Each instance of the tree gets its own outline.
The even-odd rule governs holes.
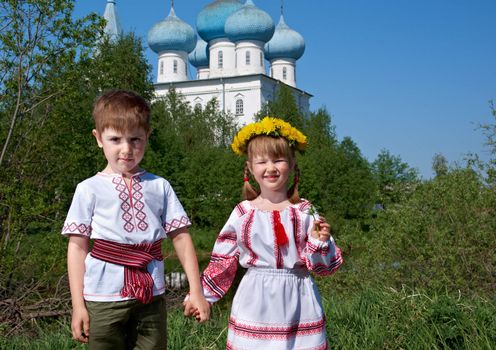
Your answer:
[[[78,20],[73,20],[71,16],[74,5],[73,1],[63,0],[3,0],[0,4],[0,17],[2,21],[0,32],[0,105],[2,112],[2,124],[7,128],[2,128],[5,132],[0,135],[2,146],[0,157],[0,167],[4,162],[17,125],[20,121],[34,127],[30,122],[35,108],[58,95],[63,94],[65,86],[52,86],[46,78],[54,71],[72,63],[77,55],[85,56],[99,34],[99,28],[103,28],[103,24],[94,14]],[[10,147],[11,153],[15,151],[16,147]]]
[[[89,54],[74,55],[63,61],[58,61],[44,71],[43,75],[29,91],[34,91],[31,97],[49,91],[56,91],[49,97],[35,103],[25,100],[23,105],[30,108],[29,117],[18,118],[11,143],[9,157],[4,160],[0,182],[0,224],[2,228],[0,263],[0,294],[16,293],[19,281],[36,277],[36,281],[52,275],[60,276],[62,272],[54,274],[50,266],[33,264],[28,250],[21,244],[31,237],[52,232],[59,232],[76,184],[104,167],[105,161],[91,134],[93,126],[92,107],[96,97],[108,88],[124,88],[133,90],[150,99],[153,89],[150,77],[150,67],[146,62],[141,41],[131,34],[112,44],[102,40],[95,52],[92,42],[78,50]],[[50,258],[63,260],[65,240],[55,240],[50,248],[52,252]],[[98,37],[101,28],[96,25],[93,37]],[[46,240],[42,240],[39,249],[43,248]]]
[[[383,149],[371,165],[374,176],[379,189],[379,195],[381,204],[385,206],[392,203],[398,203],[406,195],[410,194],[414,190],[416,182],[418,184],[418,174],[416,170],[410,167],[407,163],[403,162],[400,156],[394,156],[387,150]]]
[[[301,130],[303,127],[304,121],[303,115],[300,113],[291,89],[286,84],[279,84],[276,97],[275,97],[274,101],[270,101],[262,107],[261,111],[255,116],[255,120],[261,120],[263,117],[268,116],[279,118],[289,122],[293,126]]]
[[[448,167],[448,161],[444,155],[440,154],[435,154],[433,158],[432,164],[432,168],[436,176],[436,177],[445,176],[448,172],[449,168]]]

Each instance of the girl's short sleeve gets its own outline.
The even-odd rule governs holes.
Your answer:
[[[168,234],[178,229],[183,227],[187,227],[191,225],[191,223],[183,207],[173,189],[169,183],[165,179],[164,190],[164,211],[162,217],[162,224],[166,234]]]
[[[94,210],[95,199],[83,184],[78,184],[75,191],[70,208],[66,217],[62,231],[62,235],[70,235],[74,234],[76,235],[91,236],[91,226]]]

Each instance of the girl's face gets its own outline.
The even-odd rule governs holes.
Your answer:
[[[250,171],[259,185],[262,194],[266,193],[266,194],[278,192],[286,193],[287,189],[287,184],[290,172],[293,166],[290,162],[287,157],[281,156],[277,157],[266,154],[258,154],[251,157],[247,162],[248,167]]]

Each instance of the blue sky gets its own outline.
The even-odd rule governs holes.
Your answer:
[[[304,37],[306,45],[305,55],[297,61],[297,87],[312,94],[311,110],[325,107],[331,115],[339,140],[348,135],[354,140],[368,160],[373,161],[382,149],[386,149],[419,171],[423,178],[432,177],[431,160],[436,153],[442,153],[451,163],[462,162],[467,153],[478,153],[484,160],[489,157],[482,132],[477,130],[478,124],[492,122],[489,100],[496,100],[496,0],[285,0],[284,5],[285,22]],[[117,0],[117,9],[124,31],[133,31],[146,42],[146,35],[151,26],[166,17],[170,9],[170,0]],[[175,14],[195,28],[197,13],[212,1],[194,0],[174,0]],[[91,12],[103,13],[107,0],[76,0],[75,15],[79,17]],[[253,0],[256,5],[270,14],[277,24],[280,12],[280,0]],[[157,55],[147,48],[146,55],[155,72]]]

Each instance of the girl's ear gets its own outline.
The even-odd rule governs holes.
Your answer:
[[[103,146],[103,144],[101,138],[101,134],[95,129],[93,129],[92,132],[93,135],[96,139],[98,145],[101,149]]]

